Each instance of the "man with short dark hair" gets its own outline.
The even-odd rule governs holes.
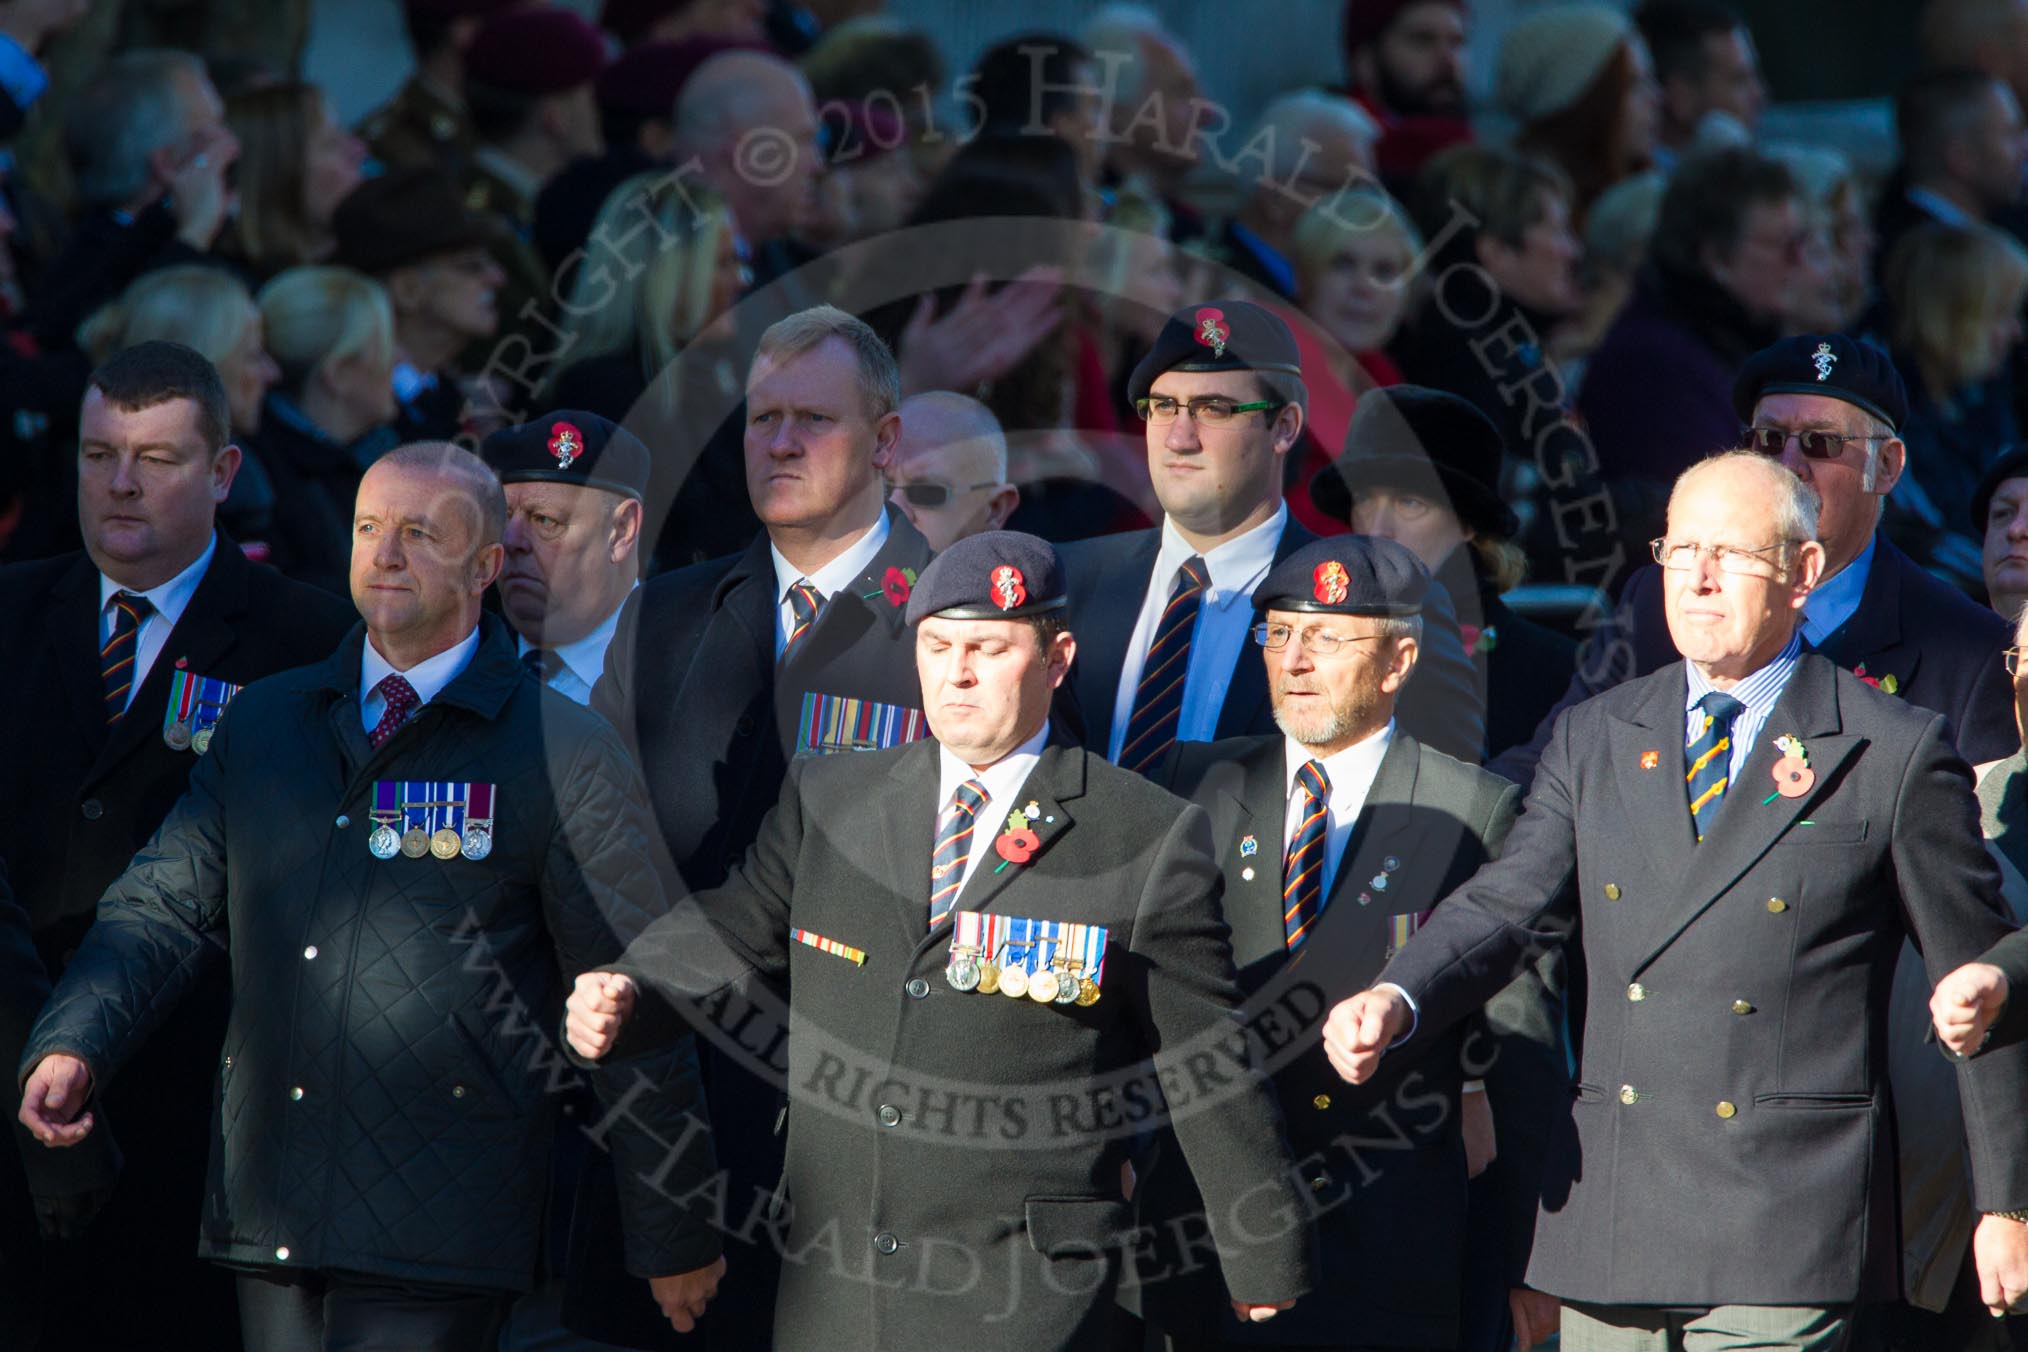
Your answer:
[[[1660,118],[1656,147],[1658,167],[1667,173],[1681,156],[1703,140],[1730,139],[1754,133],[1768,99],[1751,33],[1738,13],[1724,0],[1645,0],[1633,17],[1649,49],[1660,94]]]
[[[1202,1195],[1218,1271],[1198,1270],[1216,1306],[1257,1325],[1313,1288],[1303,1207],[1278,1115],[1234,1019],[1237,990],[1205,813],[1051,735],[1051,695],[1075,660],[1076,635],[1062,624],[1065,578],[1055,550],[1037,538],[1003,530],[962,540],[925,568],[905,607],[933,741],[795,766],[753,846],[723,884],[655,925],[615,964],[577,976],[565,1028],[578,1055],[627,1062],[672,1031],[665,1000],[685,1001],[751,975],[779,990],[799,1031],[788,1047],[787,1251],[807,1258],[785,1265],[773,1344],[785,1351],[951,1345],[955,1330],[985,1328],[992,1347],[1105,1348],[1119,1345],[1115,1299],[1139,1236],[1117,1189],[1136,1123],[1155,1123],[1147,1058],[1169,1095],[1174,1135]],[[1183,1065],[1215,1044],[1225,1063],[1193,1092]]]
[[[1148,774],[1160,766],[1173,744],[1268,732],[1274,725],[1263,665],[1246,650],[1253,591],[1270,568],[1316,537],[1290,516],[1283,500],[1286,459],[1303,426],[1307,396],[1294,336],[1278,316],[1247,302],[1229,300],[1186,307],[1171,317],[1128,383],[1146,422],[1148,467],[1165,520],[1155,529],[1074,542],[1063,548],[1071,580],[1070,619],[1086,640],[1064,702],[1092,750],[1125,768]],[[1425,743],[1466,760],[1477,760],[1483,736],[1483,713],[1450,598],[1439,590],[1431,599],[1422,670],[1403,703],[1403,724]]]
[[[84,551],[0,569],[0,647],[9,653],[17,697],[0,726],[0,759],[22,771],[0,779],[0,847],[50,980],[61,972],[91,927],[98,898],[171,810],[240,685],[327,656],[353,622],[350,610],[330,595],[251,564],[214,521],[241,458],[227,438],[227,392],[208,361],[180,345],[152,341],[118,352],[92,373],[83,404],[77,481]],[[37,1146],[37,1172],[55,1171],[56,1182],[0,1161],[0,1281],[0,1343],[34,1348],[29,1330],[9,1330],[5,1307],[33,1319],[68,1308],[81,1323],[66,1330],[84,1345],[147,1343],[170,1321],[196,1343],[230,1347],[237,1337],[230,1282],[194,1256],[216,1068],[226,1020],[227,982],[206,978],[94,1107],[123,1145],[128,1164],[103,1220],[72,1245],[38,1245],[26,1193],[45,1200],[92,1190],[90,1175],[111,1153],[107,1141],[92,1142],[78,1159],[55,1160]],[[110,1302],[88,1296],[107,1271],[122,1271],[133,1300]]]
[[[1982,572],[1991,608],[2005,620],[2018,621],[2028,600],[2028,447],[2015,447],[1993,460],[1974,497],[1971,525],[1982,536]]]
[[[1471,128],[1465,116],[1465,72],[1469,17],[1464,0],[1346,0],[1342,36],[1349,94],[1381,128],[1374,150],[1375,169],[1398,197],[1413,181],[1430,158],[1451,146],[1471,141]]]
[[[340,1348],[369,1342],[446,1352],[490,1346],[511,1295],[531,1284],[557,1103],[541,1037],[559,975],[614,955],[664,904],[636,773],[609,727],[526,678],[502,623],[481,613],[481,598],[499,572],[507,504],[497,479],[475,456],[443,443],[419,443],[389,451],[361,479],[353,531],[352,597],[364,621],[327,660],[259,682],[239,694],[161,830],[106,893],[100,915],[29,1038],[21,1119],[48,1146],[72,1146],[93,1129],[78,1113],[125,1065],[202,973],[229,961],[234,1004],[217,1083],[219,1125],[199,1229],[202,1255],[237,1269],[243,1332],[253,1348]],[[715,1235],[676,1200],[712,1171],[688,1038],[675,1038],[650,1067],[655,1086],[628,1096],[629,1110],[681,1150],[649,1150],[632,1135],[613,1135],[635,1276],[669,1274],[671,1303],[699,1312],[723,1267]],[[603,1098],[631,1087],[593,1076]]]
[[[1884,269],[1897,243],[1914,227],[1932,221],[1953,225],[1995,221],[2020,202],[2024,169],[2028,167],[2028,127],[2013,89],[2004,81],[1974,68],[1931,71],[1913,77],[1897,92],[1895,109],[1900,161],[1881,198],[1876,219],[1878,268]]]

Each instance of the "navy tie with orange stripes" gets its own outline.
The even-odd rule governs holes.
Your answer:
[[[1299,947],[1322,908],[1325,847],[1329,821],[1329,779],[1320,761],[1308,760],[1297,772],[1296,783],[1306,795],[1299,824],[1290,841],[1285,859],[1283,896],[1286,944],[1291,951]]]
[[[949,913],[963,884],[978,811],[989,801],[983,784],[975,778],[964,782],[957,788],[939,823],[932,860],[929,923],[932,930]]]
[[[1159,620],[1143,665],[1118,763],[1122,767],[1142,774],[1155,767],[1178,738],[1193,627],[1199,615],[1208,572],[1202,557],[1192,556],[1179,567],[1166,607]]]
[[[792,613],[791,624],[778,660],[785,661],[794,646],[813,624],[823,601],[821,594],[805,579],[800,579],[789,587],[787,597]]]
[[[104,692],[105,721],[109,726],[118,722],[127,706],[136,668],[139,626],[154,610],[154,606],[145,596],[119,590],[112,599],[112,631],[101,651],[101,663]]]
[[[1730,732],[1737,716],[1745,707],[1741,701],[1729,695],[1714,691],[1703,696],[1696,706],[1704,712],[1700,732],[1690,742],[1686,751],[1687,768],[1686,784],[1696,837],[1700,842],[1729,783]]]

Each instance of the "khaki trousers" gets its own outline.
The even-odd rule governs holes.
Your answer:
[[[1726,1305],[1704,1310],[1659,1310],[1645,1307],[1584,1305],[1565,1302],[1561,1320],[1561,1352],[1848,1352],[1852,1331],[1851,1308]]]

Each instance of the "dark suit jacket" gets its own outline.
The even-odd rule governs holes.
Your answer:
[[[1918,942],[1932,981],[1979,954],[2011,928],[1981,836],[1968,768],[1951,748],[1944,719],[1880,693],[1818,655],[1805,653],[1700,844],[1694,839],[1684,791],[1685,671],[1679,664],[1622,686],[1564,716],[1544,752],[1534,788],[1501,857],[1449,898],[1380,978],[1403,986],[1421,1011],[1410,1045],[1441,1032],[1511,978],[1517,964],[1579,923],[1590,982],[1589,1012],[1569,1118],[1551,1150],[1529,1284],[1568,1300],[1631,1305],[1826,1305],[1894,1298],[1899,1288],[1895,1172],[1886,1078],[1888,992],[1904,934]],[[2006,1052],[1972,1061],[1961,1075],[1977,1208],[2028,1207],[2028,1158],[2018,1149],[2022,1059]],[[1766,794],[1781,733],[1802,739],[1816,783],[1800,798]]]
[[[1068,583],[1070,626],[1080,641],[1071,676],[1058,697],[1058,716],[1101,756],[1110,744],[1114,706],[1126,656],[1162,541],[1159,528],[1059,545]],[[1465,655],[1454,605],[1440,585],[1433,586],[1425,607],[1422,655],[1398,706],[1402,728],[1425,744],[1470,763],[1480,759],[1485,718],[1474,670]],[[1262,651],[1249,640],[1243,642],[1216,726],[1217,739],[1275,732]],[[1319,537],[1290,517],[1273,556],[1276,564]]]
[[[2020,748],[2020,737],[2014,723],[2012,687],[1999,653],[2012,640],[2009,624],[1924,571],[1882,535],[1876,537],[1876,550],[1859,606],[1850,620],[1821,645],[1821,653],[1848,671],[1863,665],[1872,680],[1895,677],[1897,699],[1946,716],[1954,746],[1971,764],[2001,758]],[[1647,675],[1678,660],[1665,617],[1662,570],[1652,563],[1629,577],[1612,617],[1593,632],[1578,655],[1577,669],[1560,703],[1540,722],[1530,743],[1495,757],[1487,767],[1527,788],[1557,719],[1574,706],[1630,678]]]
[[[1217,1287],[1190,1270],[1180,1243],[1204,1204],[1166,1129],[1160,1134],[1136,1190],[1137,1220],[1156,1236],[1140,1297],[1141,1313],[1170,1333],[1189,1335],[1216,1327],[1226,1343],[1308,1346],[1452,1346],[1457,1340],[1467,1225],[1466,1163],[1458,1126],[1461,1083],[1483,1076],[1517,1131],[1500,1135],[1501,1184],[1516,1193],[1524,1223],[1510,1282],[1518,1286],[1526,1264],[1526,1229],[1532,1229],[1541,1138],[1566,1067],[1556,1006],[1533,971],[1488,1008],[1497,1040],[1461,1025],[1440,1036],[1428,1056],[1395,1060],[1374,1082],[1354,1088],[1339,1079],[1321,1048],[1321,1023],[1333,1004],[1371,983],[1388,953],[1394,916],[1423,913],[1497,852],[1518,810],[1519,791],[1497,777],[1434,752],[1399,732],[1387,751],[1337,870],[1325,908],[1296,960],[1286,952],[1280,865],[1287,795],[1283,736],[1180,744],[1164,782],[1209,813],[1244,1001],[1242,1017],[1264,1051],[1317,1221],[1321,1255],[1319,1291],[1265,1325],[1238,1324]],[[1375,893],[1369,880],[1385,872],[1391,886]],[[1483,1224],[1505,1225],[1505,1207]]]
[[[785,986],[797,1033],[789,1042],[788,1254],[835,1255],[784,1264],[775,1347],[795,1349],[949,1346],[953,1329],[986,1327],[992,1347],[1107,1347],[1130,1215],[1118,1170],[1136,1127],[1151,1123],[1166,1092],[1188,1165],[1212,1205],[1220,1269],[1201,1279],[1251,1302],[1296,1299],[1313,1285],[1304,1229],[1264,1220],[1301,1212],[1274,1100],[1231,1035],[1238,992],[1205,813],[1076,747],[1050,744],[1014,802],[1035,801],[1039,847],[1029,862],[997,870],[989,856],[958,895],[958,910],[1104,925],[1110,934],[1096,1003],[1062,1005],[954,989],[944,978],[955,922],[926,926],[940,750],[928,740],[899,749],[796,763],[752,850],[723,886],[648,929],[619,964],[646,990],[686,999],[710,981],[706,951],[721,945],[698,921],[709,917],[733,971]],[[864,965],[791,939],[791,926],[864,951]],[[637,1016],[617,1054],[655,1042],[655,1016]]]
[[[0,761],[17,769],[0,779],[0,846],[50,976],[58,973],[91,924],[99,900],[181,797],[198,755],[169,748],[162,735],[168,691],[179,658],[196,674],[242,684],[330,655],[356,617],[346,603],[249,562],[222,534],[210,565],[121,721],[108,734],[101,704],[99,571],[80,553],[0,569],[0,650],[8,653],[16,693],[0,729]],[[128,1156],[121,1184],[80,1251],[46,1259],[102,1273],[115,1265],[137,1283],[133,1300],[85,1306],[86,1338],[151,1340],[168,1321],[207,1346],[234,1347],[238,1336],[229,1279],[195,1255],[210,1136],[212,1097],[228,1004],[227,980],[214,973],[166,1020],[162,1032],[100,1097],[99,1111]],[[0,1197],[17,1206],[22,1180],[12,1166],[0,1166]],[[50,1300],[62,1301],[64,1275],[45,1268]],[[33,1144],[38,1170],[61,1166],[40,1157],[69,1155]]]

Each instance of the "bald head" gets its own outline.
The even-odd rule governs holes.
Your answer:
[[[726,199],[742,232],[751,240],[762,241],[788,235],[807,224],[814,212],[816,179],[821,170],[817,144],[817,113],[808,81],[792,64],[768,53],[733,50],[710,58],[684,83],[675,107],[675,153],[679,162],[696,158],[708,183]]]
[[[351,592],[375,649],[399,672],[461,643],[479,622],[481,597],[500,572],[506,509],[504,492],[491,471],[476,456],[446,443],[417,443],[395,449],[374,463],[363,477],[356,498],[350,573]]]
[[[893,488],[892,499],[937,551],[973,534],[1003,526],[1019,500],[1019,490],[1007,484],[1008,453],[1005,434],[996,416],[978,400],[941,390],[913,396],[900,405],[901,431],[889,477]]]
[[[493,470],[477,456],[449,442],[429,441],[401,445],[378,459],[367,473],[398,471],[438,480],[449,490],[463,495],[470,503],[475,533],[474,548],[501,542],[508,514],[505,492]]]

